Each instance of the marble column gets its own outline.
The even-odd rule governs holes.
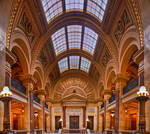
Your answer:
[[[50,100],[51,99],[46,99],[46,101],[48,105],[49,112],[48,117],[49,118],[48,123],[49,124],[48,128],[48,132],[52,131],[52,118],[51,120],[52,116],[52,112],[51,114],[52,110],[52,104]]]
[[[83,108],[83,128],[86,128],[86,106],[81,107]]]
[[[110,116],[109,118],[110,114],[107,109],[108,103],[109,103],[109,99],[111,96],[111,90],[107,89],[105,89],[104,92],[104,125],[105,133],[107,133],[107,130],[110,129]]]
[[[66,106],[63,106],[63,126],[61,127],[66,128]]]
[[[102,99],[99,99],[99,102],[97,104],[97,130],[98,132],[102,132],[103,131],[99,128],[101,128],[103,124],[103,121],[102,123],[100,118],[101,116],[99,112],[100,112],[100,106],[102,105],[103,101]]]
[[[102,133],[103,129],[103,116],[101,115],[99,115],[99,125],[100,123],[99,128],[99,132]]]
[[[120,74],[118,74],[115,81],[116,86],[115,90],[116,98],[116,104],[115,119],[115,133],[119,133],[119,130],[124,130],[125,128],[125,109],[123,104],[121,100],[121,96],[123,95],[123,88],[126,84],[127,78]]]
[[[26,106],[25,104],[25,115],[24,113],[25,117],[23,118],[25,118],[24,123],[24,127],[25,129],[30,131],[31,134],[35,133],[34,132],[34,118],[33,103],[33,90],[34,80],[31,74],[28,74],[24,76],[23,84],[26,89],[27,93],[26,94],[28,97],[28,101]]]
[[[40,129],[42,129],[42,134],[46,133],[45,132],[45,90],[43,89],[41,90],[39,90],[38,97],[40,98],[41,108],[40,117],[39,124],[40,126],[39,125]]]

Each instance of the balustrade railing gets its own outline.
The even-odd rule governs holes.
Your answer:
[[[109,100],[109,104],[113,102],[114,100],[115,102],[115,95],[112,95]]]
[[[34,93],[33,98],[33,100],[38,103],[40,104],[40,100]]]
[[[138,86],[139,82],[138,83],[139,79],[137,76],[137,78],[128,84],[123,88],[123,94],[125,94],[132,90],[136,87]]]
[[[26,94],[26,88],[21,84],[15,80],[16,79],[11,78],[11,86],[16,90],[24,94],[25,96]]]

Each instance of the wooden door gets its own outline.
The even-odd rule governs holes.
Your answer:
[[[79,116],[70,116],[70,129],[79,129]]]

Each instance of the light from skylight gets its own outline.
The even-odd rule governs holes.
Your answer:
[[[84,35],[83,42],[83,50],[90,52],[92,55],[94,52],[95,48],[98,36],[98,34],[96,33],[91,29],[87,27],[85,27]]]
[[[67,48],[66,41],[65,28],[64,27],[60,29],[54,33],[51,37],[51,38],[53,42],[54,49],[56,54],[57,55],[62,52],[66,50]]]
[[[77,48],[80,49],[81,47],[81,38],[82,26],[80,25],[70,25],[68,26],[67,27],[68,39],[69,49],[73,48]]]
[[[61,73],[67,70],[68,70],[68,58],[66,57],[64,58],[59,61],[58,62],[59,68]]]
[[[79,58],[81,57],[77,56],[69,56],[70,68],[71,69],[79,69]]]

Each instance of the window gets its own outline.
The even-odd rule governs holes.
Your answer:
[[[65,28],[64,27],[60,29],[54,33],[51,37],[55,51],[56,55],[57,55],[62,52],[66,50],[67,48],[66,41]]]
[[[60,72],[64,72],[64,71],[68,70],[68,58],[66,57],[62,59],[58,62],[59,67],[60,71]]]
[[[58,15],[63,12],[62,5],[62,0],[42,0],[42,3],[44,11],[47,21],[48,22]]]
[[[103,18],[105,9],[107,4],[107,0],[88,0],[87,3],[87,11],[99,18],[101,21]]]
[[[96,43],[98,37],[97,33],[94,32],[94,31],[87,27],[85,27],[84,35],[83,42],[83,50],[87,51],[93,54],[95,49]]]
[[[71,69],[79,69],[79,56],[69,56],[70,68]]]
[[[67,26],[68,40],[69,49],[73,48],[77,48],[80,49],[81,47],[81,38],[82,26],[80,25],[69,25],[71,26]]]
[[[78,9],[83,10],[84,6],[84,0],[65,0],[66,11],[67,10],[74,9]]]
[[[86,72],[89,72],[89,70],[91,62],[87,59],[83,57],[81,57],[81,64],[80,69]]]

